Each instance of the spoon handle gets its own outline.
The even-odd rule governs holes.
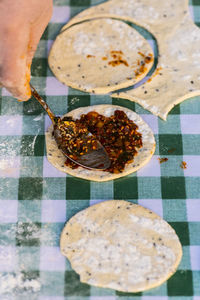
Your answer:
[[[47,113],[51,120],[54,125],[55,125],[57,117],[56,117],[47,104],[41,97],[32,85],[30,84],[32,94],[34,97],[41,105]]]

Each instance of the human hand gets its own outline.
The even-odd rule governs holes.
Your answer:
[[[1,0],[0,3],[0,85],[3,86],[12,93],[14,97],[18,98],[23,101],[28,100],[31,96],[31,92],[29,83],[30,79],[30,69],[33,57],[42,34],[46,27],[51,17],[53,4],[53,0]]]

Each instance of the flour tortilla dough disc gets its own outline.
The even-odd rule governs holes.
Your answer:
[[[151,211],[141,206],[122,200],[110,200],[90,207],[78,213],[69,220],[62,231],[60,245],[62,254],[68,258],[71,263],[72,268],[80,275],[80,281],[95,286],[109,288],[125,292],[137,292],[146,290],[160,285],[170,277],[175,271],[180,262],[182,255],[182,248],[179,240],[175,232],[171,226],[157,215]]]
[[[91,19],[103,17],[112,18],[116,18],[132,22],[144,27],[152,33],[157,41],[159,52],[158,63],[157,68],[150,80],[136,89],[130,89],[126,92],[116,93],[111,97],[124,98],[138,103],[156,115],[165,120],[169,112],[174,106],[190,97],[200,95],[200,89],[199,85],[200,75],[200,56],[199,52],[200,36],[200,29],[192,22],[188,9],[188,0],[170,0],[166,1],[154,0],[120,0],[111,0],[97,6],[92,7],[82,12],[73,18],[61,29],[65,31],[68,27],[80,22]]]
[[[142,167],[149,162],[155,150],[155,139],[152,131],[139,115],[132,111],[126,108],[120,106],[110,105],[95,105],[97,106],[81,107],[70,112],[65,116],[70,116],[74,119],[79,119],[82,114],[86,114],[91,111],[95,111],[103,115],[108,117],[114,114],[114,110],[120,110],[126,113],[129,119],[138,125],[138,130],[142,135],[143,147],[138,150],[138,154],[134,157],[134,161],[126,166],[123,172],[118,174],[114,174],[104,171],[90,170],[80,167],[76,169],[73,169],[64,165],[66,159],[58,148],[56,143],[52,135],[53,126],[49,127],[46,133],[46,141],[47,157],[50,163],[59,170],[79,178],[96,181],[106,181],[111,180],[125,176],[136,171]]]
[[[77,25],[70,28],[57,36],[56,40],[52,47],[49,57],[49,65],[52,71],[61,82],[71,87],[85,91],[100,94],[104,94],[122,88],[130,86],[143,79],[153,65],[153,52],[148,42],[134,29],[122,21],[110,19],[100,19],[86,22]],[[146,57],[151,57],[151,60],[145,62],[143,55]]]
[[[200,79],[200,54],[199,50],[200,40],[200,30],[193,23],[189,16],[185,16],[182,21],[172,34],[167,37],[166,39],[160,38],[160,55],[158,66],[152,78],[143,85],[137,88],[124,92],[112,94],[112,97],[129,99],[140,104],[154,114],[165,120],[169,112],[174,106],[191,97],[200,95],[200,87],[199,83]]]

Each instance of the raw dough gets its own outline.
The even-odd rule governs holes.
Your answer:
[[[132,89],[128,91],[114,94],[111,97],[124,98],[138,103],[156,115],[165,120],[166,120],[168,114],[175,105],[180,103],[188,98],[195,96],[200,95],[200,88],[199,84],[200,76],[200,54],[199,50],[200,40],[200,30],[194,25],[189,16],[185,16],[185,17],[175,31],[165,39],[159,39],[157,38],[160,51],[159,63],[153,77],[143,85],[136,89]]]
[[[84,168],[80,167],[76,169],[72,169],[64,165],[66,159],[58,148],[56,143],[52,135],[53,126],[49,127],[46,133],[46,139],[47,157],[50,163],[54,166],[61,171],[77,177],[89,180],[98,181],[106,181],[111,180],[125,176],[136,171],[148,163],[152,156],[155,150],[155,141],[154,136],[152,131],[147,124],[143,121],[141,117],[134,112],[126,108],[120,106],[108,105],[97,105],[95,106],[85,107],[81,107],[70,112],[65,115],[71,116],[75,119],[79,119],[82,114],[86,114],[91,111],[95,111],[102,115],[109,116],[113,115],[114,111],[118,109],[124,111],[127,115],[129,119],[135,122],[138,126],[138,130],[142,135],[143,147],[138,150],[138,153],[135,157],[133,163],[128,164],[125,168],[123,172],[118,174],[114,174],[104,171],[89,170]]]
[[[190,97],[200,95],[200,89],[199,85],[200,75],[200,56],[199,52],[200,36],[200,29],[192,22],[188,9],[188,0],[169,0],[167,1],[153,0],[149,4],[149,0],[112,0],[88,9],[75,16],[69,23],[64,26],[63,30],[78,22],[95,18],[105,17],[116,18],[132,22],[144,27],[150,31],[157,40],[159,52],[158,63],[157,68],[150,80],[136,89],[130,89],[126,92],[116,93],[111,96],[114,97],[124,98],[138,103],[156,115],[165,120],[170,110],[177,104]]]
[[[141,206],[122,200],[110,200],[90,207],[78,213],[69,220],[63,230],[61,236],[60,245],[62,254],[66,256],[70,261],[73,269],[80,275],[80,280],[91,285],[113,289],[126,292],[137,292],[146,290],[158,286],[168,279],[175,271],[180,262],[182,255],[182,248],[179,240],[175,232],[171,226],[157,215],[151,211]]]
[[[67,23],[61,30],[62,32],[71,26],[80,22],[97,18],[115,18],[130,21],[128,22],[133,22],[145,28],[150,31],[154,35],[161,35],[165,36],[173,31],[174,28],[180,23],[179,21],[184,17],[187,12],[188,4],[188,0],[175,0],[177,1],[170,0],[166,1],[154,0],[148,1],[150,0],[110,0],[98,5],[89,8],[83,11],[78,14]]]
[[[85,91],[100,94],[104,94],[122,88],[130,86],[143,79],[153,65],[153,52],[148,42],[134,29],[122,21],[110,19],[101,19],[99,20],[94,20],[82,23],[72,27],[58,35],[49,55],[49,64],[51,69],[57,78],[63,83],[74,88]]]

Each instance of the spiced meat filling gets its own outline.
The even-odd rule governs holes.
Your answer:
[[[123,111],[116,110],[112,116],[108,117],[102,115],[94,111],[81,115],[80,119],[74,121],[68,118],[67,122],[75,122],[77,131],[80,129],[81,131],[85,128],[95,136],[105,148],[111,161],[111,164],[109,168],[104,171],[117,174],[122,172],[127,164],[133,162],[135,156],[137,155],[138,151],[142,146],[142,135],[138,131],[138,126],[131,120],[127,116]],[[87,152],[88,145],[82,145],[80,140],[76,138],[76,145],[73,145],[73,151],[76,148],[77,155],[82,155]],[[80,167],[75,163],[69,159],[65,160],[65,165],[73,169]],[[76,156],[70,154],[72,159],[76,160]],[[89,139],[89,144],[94,142]]]

